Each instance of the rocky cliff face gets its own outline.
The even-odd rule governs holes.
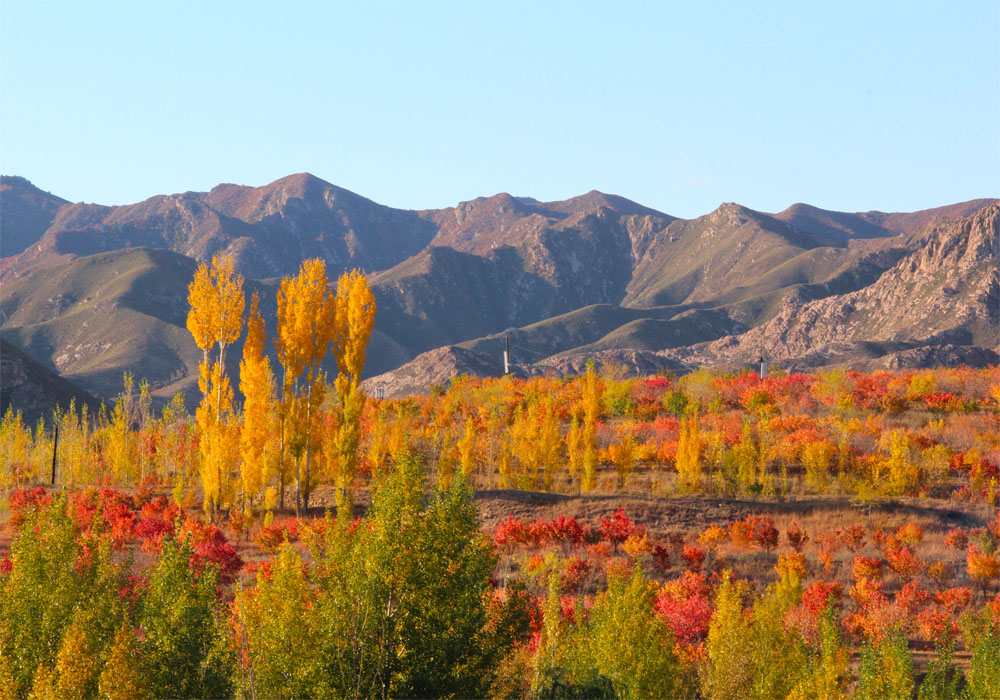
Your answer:
[[[743,360],[762,353],[778,361],[801,357],[822,348],[846,342],[921,341],[930,346],[954,341],[991,347],[1000,343],[1000,331],[997,326],[998,263],[998,232],[1000,228],[1000,208],[995,203],[959,221],[934,227],[917,237],[912,244],[915,249],[869,285],[859,290],[808,302],[788,301],[771,321],[740,335],[728,336],[705,346],[676,353],[689,361],[708,362]]]

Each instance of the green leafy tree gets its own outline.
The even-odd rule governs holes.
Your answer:
[[[773,586],[769,592],[755,601],[748,640],[750,647],[757,652],[750,657],[753,671],[753,683],[751,697],[762,700],[787,697],[803,676],[807,665],[807,653],[799,635],[786,629],[784,623],[785,616],[791,606],[792,599],[783,593],[780,586]]]
[[[161,554],[150,571],[148,589],[137,616],[138,626],[144,630],[145,640],[140,644],[149,693],[155,697],[224,697],[230,695],[231,660],[221,650],[223,625],[217,608],[215,568],[207,566],[198,571],[191,567],[192,549],[189,543],[170,538],[164,541]]]
[[[952,665],[952,661],[955,644],[953,639],[948,638],[937,641],[935,657],[931,661],[926,675],[920,685],[917,696],[918,700],[959,700],[963,697],[964,685],[964,679],[961,673]]]
[[[6,677],[0,685],[7,686],[15,697],[24,697],[32,686],[37,671],[41,668],[53,673],[71,623],[77,621],[73,642],[89,649],[103,649],[123,614],[116,595],[125,584],[126,562],[113,563],[109,541],[93,530],[85,550],[79,538],[80,531],[68,514],[66,500],[60,496],[52,503],[29,514],[11,545],[12,571],[5,576],[0,575],[0,658],[4,659]]]
[[[978,639],[974,647],[968,672],[968,697],[972,700],[986,700],[1000,697],[1000,632],[994,626],[984,635]]]
[[[850,679],[849,664],[850,656],[849,649],[844,645],[839,627],[839,620],[836,609],[832,604],[828,604],[820,617],[818,642],[810,651],[805,666],[805,675],[797,684],[789,695],[787,700],[845,700],[847,685]]]
[[[591,611],[589,624],[581,630],[582,636],[578,641],[578,649],[590,651],[594,671],[610,679],[619,698],[687,698],[691,691],[676,653],[673,635],[660,618],[654,613],[655,585],[647,580],[641,566],[636,565],[630,578],[620,573],[610,575],[607,591],[597,598]]]
[[[750,645],[750,625],[745,616],[740,594],[727,572],[716,593],[716,608],[710,623],[706,644],[708,662],[702,667],[701,692],[707,700],[745,700],[751,696],[754,680],[754,669],[753,658],[756,651]]]
[[[327,518],[326,535],[313,543],[313,564],[307,579],[298,553],[286,546],[269,576],[258,576],[256,589],[237,594],[236,612],[241,642],[238,651],[247,660],[238,677],[243,688],[252,685],[257,698],[285,695],[319,697],[479,697],[487,693],[502,658],[511,651],[525,614],[516,604],[494,608],[489,580],[496,562],[492,548],[479,529],[472,494],[461,478],[447,491],[438,491],[426,502],[421,461],[408,453],[398,459],[396,468],[376,479],[370,513],[360,524]]]
[[[862,649],[858,683],[854,697],[858,700],[910,700],[914,690],[914,678],[912,661],[905,636],[898,630],[894,630],[882,639],[872,643],[866,643]]]

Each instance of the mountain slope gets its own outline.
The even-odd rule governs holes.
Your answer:
[[[260,188],[221,185],[208,192],[159,195],[133,205],[110,207],[82,204],[64,206],[40,240],[38,246],[3,264],[8,277],[78,257],[131,247],[165,248],[200,261],[210,261],[214,255],[232,255],[238,271],[249,277],[264,278],[296,273],[303,258],[322,257],[334,271],[357,267],[370,271],[390,267],[423,249],[435,233],[432,225],[411,212],[385,207],[307,174],[292,175]]]
[[[800,357],[848,343],[919,342],[924,345],[954,344],[993,347],[1000,344],[997,315],[1000,262],[997,251],[1000,228],[1000,206],[993,204],[961,220],[936,225],[921,235],[915,249],[868,286],[852,292],[806,302],[790,302],[769,322],[736,336],[730,336],[693,351],[677,354],[698,362],[717,362],[745,359],[761,352],[776,360]]]
[[[0,303],[3,334],[38,361],[97,396],[112,397],[121,389],[124,370],[149,380],[154,395],[166,399],[176,390],[190,391],[196,385],[197,369],[201,354],[186,328],[186,288],[194,273],[195,263],[191,259],[166,250],[132,249],[85,257],[4,283]]]
[[[30,246],[38,242],[54,220],[59,209],[69,203],[65,200],[41,190],[24,178],[15,176],[0,176],[0,256],[7,257],[20,253]]]
[[[997,200],[977,200],[912,213],[834,212],[799,203],[773,216],[731,203],[697,219],[681,220],[618,196],[594,191],[563,201],[543,202],[501,193],[438,210],[406,211],[386,207],[305,173],[256,187],[222,184],[209,191],[158,196],[124,207],[66,203],[17,178],[6,178],[3,204],[32,214],[11,219],[15,237],[33,241],[22,253],[1,260],[0,325],[13,340],[41,362],[106,398],[118,392],[124,369],[149,378],[159,399],[179,389],[195,395],[198,352],[185,328],[187,286],[197,262],[232,253],[250,288],[261,290],[265,319],[273,332],[277,277],[295,273],[303,257],[323,257],[331,277],[355,265],[367,270],[379,308],[365,375],[383,375],[434,349],[459,347],[421,358],[420,372],[428,373],[428,357],[456,367],[498,362],[505,337],[510,336],[517,365],[547,371],[577,367],[589,355],[649,368],[732,362],[763,351],[816,366],[843,361],[925,362],[930,357],[988,357],[971,347],[996,344],[988,312],[990,264],[978,243],[959,256],[954,241],[986,229]],[[239,344],[227,356],[235,380]]]
[[[5,339],[0,338],[0,415],[5,415],[8,409],[21,412],[24,422],[33,427],[40,418],[50,418],[52,413],[57,407],[66,410],[73,401],[77,409],[87,406],[92,416],[99,407],[99,402],[92,396],[75,385],[44,367]]]

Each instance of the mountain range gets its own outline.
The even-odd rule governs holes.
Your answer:
[[[391,394],[424,389],[457,373],[498,374],[505,340],[511,341],[516,372],[523,374],[577,371],[590,356],[642,372],[748,364],[761,355],[786,368],[998,363],[998,217],[998,199],[982,199],[910,213],[838,213],[799,203],[772,215],[729,202],[696,219],[681,219],[620,197],[594,191],[564,201],[544,202],[502,193],[444,209],[412,211],[384,206],[308,174],[296,174],[261,187],[221,184],[209,191],[162,195],[126,207],[71,203],[13,175],[0,178],[0,334],[49,370],[102,398],[119,392],[124,370],[148,379],[158,400],[180,391],[194,397],[199,353],[185,327],[187,286],[198,262],[229,254],[250,288],[260,290],[270,331],[274,329],[274,294],[280,277],[295,274],[303,258],[324,258],[331,277],[354,267],[367,272],[379,308],[366,368],[369,385],[380,384]],[[239,348],[228,355],[236,377]]]

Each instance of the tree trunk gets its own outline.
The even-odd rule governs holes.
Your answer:
[[[287,369],[283,365],[282,386],[282,395],[280,405],[280,422],[279,453],[278,467],[279,477],[279,506],[282,511],[285,506],[284,460],[285,446],[285,423],[287,407]]]
[[[312,386],[310,385],[308,390],[307,397],[306,430],[306,451],[305,480],[303,496],[303,504],[304,508],[308,513],[308,506],[310,491],[310,473],[311,451],[311,404]]]

